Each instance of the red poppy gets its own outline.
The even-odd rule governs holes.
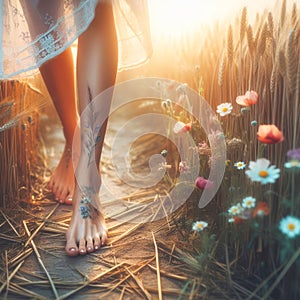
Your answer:
[[[284,139],[283,134],[275,125],[271,124],[272,125],[260,125],[258,129],[257,136],[258,140],[263,143],[268,144],[276,144],[282,142]]]
[[[263,201],[259,201],[261,202],[258,202],[256,207],[253,212],[253,217],[260,216],[264,216],[269,215],[270,211],[270,210],[267,203]]]
[[[202,177],[198,177],[195,182],[196,187],[198,187],[200,189],[207,189],[212,187],[213,186],[213,182]]]
[[[248,91],[244,94],[246,95],[238,96],[236,99],[237,104],[244,106],[250,106],[257,103],[258,99],[258,96],[257,92],[253,91]]]
[[[178,121],[174,126],[173,130],[175,131],[173,132],[177,134],[187,132],[191,130],[191,128],[192,124],[190,123],[184,123],[180,121]]]

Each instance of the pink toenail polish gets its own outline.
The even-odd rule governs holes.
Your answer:
[[[73,247],[68,250],[71,252],[75,252],[76,250],[77,249]]]
[[[92,251],[92,247],[87,247],[87,249],[89,252]]]

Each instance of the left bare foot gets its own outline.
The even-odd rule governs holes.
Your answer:
[[[68,146],[67,143],[59,163],[52,175],[49,182],[49,187],[53,193],[55,197],[55,199],[61,203],[72,204],[73,193],[75,185],[75,179],[73,166],[72,159],[72,146]]]

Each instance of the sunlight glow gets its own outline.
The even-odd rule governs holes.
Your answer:
[[[217,16],[220,12],[215,4],[215,1],[196,0],[184,0],[186,1],[178,0],[154,0],[150,1],[149,0],[152,25],[155,31],[176,35],[190,29],[194,26],[200,24],[209,23],[211,19],[215,20]]]
[[[276,6],[280,8],[282,0],[267,0],[263,1],[259,0],[181,0],[148,0],[149,3],[151,26],[154,33],[166,34],[174,36],[190,30],[191,28],[205,24],[211,25],[216,21],[221,21],[228,20],[228,18],[234,18],[241,12],[243,7],[246,6],[248,10],[248,20],[254,20],[256,13],[262,13],[264,9],[274,8]],[[300,0],[287,1],[290,2],[295,2],[299,4]]]

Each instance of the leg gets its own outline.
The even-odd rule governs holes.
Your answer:
[[[117,41],[111,4],[99,3],[96,9],[95,18],[87,30],[79,37],[78,46],[77,76],[78,82],[78,91],[79,109],[81,113],[91,101],[104,90],[114,85],[117,67]],[[88,167],[89,154],[84,146],[87,141],[83,131],[84,127],[89,120],[85,120],[81,116],[81,153],[76,171],[77,179],[73,201],[73,213],[71,223],[67,234],[66,253],[71,256],[88,253],[98,249],[106,243],[107,235],[107,231],[101,209],[99,195],[100,182],[94,183],[94,175],[93,170]],[[99,166],[100,159],[106,127],[105,121],[98,134],[99,137],[95,145],[95,155],[96,165]],[[101,109],[108,116],[111,98],[112,94]]]
[[[71,153],[73,137],[78,118],[77,113],[74,83],[74,65],[70,47],[64,52],[51,60],[45,63],[40,67],[40,71],[46,86],[55,106],[61,121],[66,141],[65,149],[60,161],[50,180],[49,185],[57,200],[63,203],[72,204],[71,200],[75,185],[73,167],[71,159]],[[20,0],[26,20],[28,24],[29,30],[33,40],[40,34],[46,32],[51,24],[45,23],[45,17],[50,15],[54,23],[63,13],[63,1],[58,0],[48,1],[30,1]]]
[[[40,68],[40,72],[54,104],[62,124],[66,143],[64,151],[60,161],[53,173],[50,180],[49,185],[57,200],[63,203],[71,204],[74,188],[74,175],[71,152],[74,132],[77,125],[77,113],[74,82],[74,64],[71,50],[69,47],[66,51],[44,64]]]

